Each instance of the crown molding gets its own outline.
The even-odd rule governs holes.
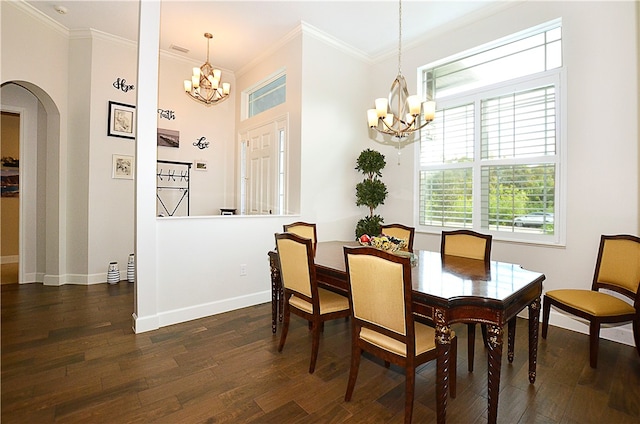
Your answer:
[[[133,48],[137,48],[137,42],[130,40],[117,36],[98,30],[92,28],[88,28],[90,29],[69,30],[69,40],[86,39],[96,39],[111,42],[128,46]]]
[[[351,56],[368,63],[373,64],[371,56],[337,38],[330,35],[307,23],[302,21],[300,25],[303,33],[323,42]]]
[[[23,0],[14,0],[6,1],[2,0],[3,6],[9,4],[19,9],[34,19],[38,20],[46,26],[55,31],[67,37],[69,36],[69,29],[55,21],[34,7],[27,3]]]
[[[308,35],[360,60],[364,61],[369,64],[373,63],[370,57],[363,52],[301,20],[300,24],[275,43],[268,49],[238,70],[235,75],[240,76],[247,72],[267,57],[272,55],[279,49],[300,35]]]

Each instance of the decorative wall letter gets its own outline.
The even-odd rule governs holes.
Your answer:
[[[163,118],[169,120],[173,120],[177,117],[175,117],[175,112],[172,110],[170,110],[158,109],[158,115],[159,113],[161,119]]]
[[[124,92],[132,91],[135,90],[135,86],[132,84],[130,85],[126,84],[126,80],[123,78],[117,78],[117,80],[113,83],[113,87]]]
[[[192,144],[202,150],[207,148],[209,147],[209,143],[210,142],[206,141],[206,137],[202,136],[204,137],[201,137],[195,142]]]

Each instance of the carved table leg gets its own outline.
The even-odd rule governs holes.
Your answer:
[[[516,316],[508,322],[508,353],[507,355],[509,363],[512,363],[514,358],[515,337],[516,325]]]
[[[276,255],[273,251],[269,253],[270,269],[271,273],[272,309],[272,333],[276,334],[277,328],[277,324],[279,305],[279,298],[283,297],[280,295],[281,287],[281,283],[278,263]]]
[[[536,375],[537,356],[538,338],[540,307],[540,298],[537,298],[528,306],[529,318],[529,380],[531,384],[535,383]]]
[[[501,326],[497,325],[487,325],[488,339],[488,346],[489,350],[488,355],[488,424],[496,423],[497,419],[498,402],[500,382],[501,362],[502,357],[503,333]]]
[[[436,398],[437,422],[441,424],[445,423],[446,419],[446,411],[447,397],[449,389],[449,369],[451,338],[451,331],[450,327],[446,321],[445,315],[442,310],[436,309],[434,311],[435,333],[437,356]]]

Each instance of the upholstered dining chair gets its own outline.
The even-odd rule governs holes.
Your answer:
[[[490,259],[492,240],[492,235],[484,234],[469,230],[453,230],[451,231],[442,231],[441,242],[441,254],[481,260],[488,264]],[[475,336],[475,323],[468,323],[468,371],[472,373],[474,364]],[[484,345],[487,346],[486,325],[481,325]],[[508,331],[514,331],[515,327],[511,324]]]
[[[295,234],[305,238],[308,238],[312,240],[313,248],[315,252],[317,241],[316,223],[299,222],[301,221],[283,225],[283,231],[286,232]]]
[[[636,350],[640,356],[640,237],[629,235],[602,235],[599,247],[591,290],[581,289],[560,289],[547,291],[543,298],[543,313],[542,336],[546,340],[548,328],[550,310],[552,306],[589,321],[590,353],[590,366],[596,369],[598,357],[600,328],[602,323],[632,322]],[[626,302],[618,297],[599,291],[601,289],[612,291],[629,298],[634,304]]]
[[[406,379],[405,402],[405,423],[410,423],[412,418],[416,367],[436,358],[435,332],[432,327],[414,321],[412,310],[412,284],[410,259],[370,247],[344,247],[345,262],[349,286],[349,301],[352,309],[352,347],[350,372],[344,401],[351,401],[356,381],[362,352],[366,351],[383,360],[388,368],[391,362],[405,368]],[[457,340],[452,331],[450,356],[455,359],[449,361],[450,367],[449,377],[451,398],[456,398],[456,370]]]
[[[314,254],[314,258],[317,244],[317,239],[316,224],[299,221],[289,224],[283,224],[283,231],[295,234],[305,238],[311,239]],[[280,310],[282,311],[284,307],[283,301],[283,292],[278,293],[279,305]],[[309,327],[310,329],[313,323],[309,322]]]
[[[403,250],[411,252],[413,251],[413,244],[414,238],[415,228],[395,223],[397,224],[391,224],[381,225],[381,232],[386,235],[394,237],[398,239],[403,239],[407,241],[407,247]]]
[[[277,351],[282,352],[287,336],[290,320],[290,314],[293,313],[309,321],[312,333],[312,348],[309,373],[314,372],[318,354],[321,328],[324,322],[332,319],[343,318],[350,316],[349,302],[345,296],[318,287],[315,270],[312,242],[310,238],[304,238],[292,233],[274,234],[280,263],[280,272],[284,294],[284,312],[282,331]]]

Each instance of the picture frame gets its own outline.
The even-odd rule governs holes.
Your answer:
[[[180,135],[179,131],[167,129],[159,128],[157,130],[157,145],[163,147],[179,148],[180,142]]]
[[[133,179],[134,173],[134,157],[128,155],[112,154],[112,179]]]
[[[195,160],[194,163],[194,169],[200,171],[207,171],[207,167],[208,167],[207,161],[201,160]]]
[[[108,126],[108,136],[131,139],[135,139],[136,129],[136,125],[135,106],[111,101],[109,101]]]

